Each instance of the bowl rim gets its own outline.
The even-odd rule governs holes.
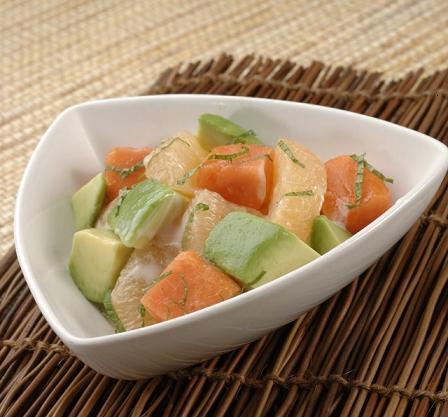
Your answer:
[[[371,231],[376,230],[391,218],[402,212],[411,200],[415,199],[434,179],[444,173],[448,166],[448,148],[441,142],[423,133],[383,120],[355,112],[312,104],[265,98],[199,94],[166,94],[162,95],[117,98],[89,101],[73,105],[61,112],[51,124],[39,141],[28,162],[19,186],[14,213],[14,232],[17,257],[28,286],[41,312],[57,335],[68,345],[87,346],[95,346],[152,336],[171,331],[187,323],[200,321],[209,316],[220,315],[232,309],[234,305],[262,297],[274,287],[280,289],[288,285],[292,279],[301,280],[322,267],[327,266],[346,253],[354,246],[368,238]],[[235,297],[186,315],[147,327],[107,335],[82,337],[72,334],[53,313],[51,305],[40,289],[37,278],[28,262],[24,248],[24,239],[22,229],[22,206],[26,200],[25,189],[35,166],[40,160],[43,147],[52,137],[53,130],[68,114],[84,108],[113,105],[118,106],[129,102],[166,101],[221,100],[230,102],[243,101],[248,103],[265,102],[276,105],[293,106],[299,108],[311,108],[317,111],[338,114],[370,123],[387,125],[392,130],[405,131],[427,146],[433,147],[442,154],[438,163],[432,164],[423,179],[414,184],[408,192],[396,200],[390,208],[373,222],[337,247],[315,260],[264,285]]]

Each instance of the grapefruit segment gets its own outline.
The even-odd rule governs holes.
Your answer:
[[[145,171],[146,177],[155,179],[189,196],[193,194],[195,186],[192,178],[185,178],[186,174],[199,165],[208,153],[201,147],[196,137],[187,132],[181,132],[174,137],[162,141],[144,161]]]
[[[324,165],[317,156],[304,147],[290,140],[280,138],[275,149],[274,162],[274,186],[272,198],[269,210],[269,217],[272,222],[279,224],[295,234],[302,240],[309,244],[314,218],[320,214],[326,188],[326,174]]]

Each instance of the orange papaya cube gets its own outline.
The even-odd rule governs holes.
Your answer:
[[[233,297],[241,292],[241,287],[231,278],[219,269],[208,263],[193,251],[185,251],[178,254],[173,261],[169,264],[161,275],[162,279],[156,282],[145,294],[141,299],[141,303],[150,315],[158,322],[164,321],[196,311]]]

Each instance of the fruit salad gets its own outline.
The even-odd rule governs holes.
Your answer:
[[[267,146],[257,134],[219,115],[203,114],[199,117],[197,133],[181,132],[164,140],[154,149],[121,147],[111,149],[105,157],[104,171],[99,173],[73,195],[72,200],[76,231],[74,235],[69,263],[69,270],[73,280],[87,299],[96,304],[119,332],[152,325],[202,309],[268,283],[324,255],[366,226],[388,209],[393,202],[387,183],[393,182],[367,162],[366,155],[340,155],[324,163],[310,150],[290,138],[278,138],[275,147]]]

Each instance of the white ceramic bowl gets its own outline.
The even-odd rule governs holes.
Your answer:
[[[275,100],[203,95],[170,95],[119,99],[86,103],[69,108],[58,117],[42,138],[27,167],[18,195],[15,217],[15,237],[18,257],[29,287],[43,314],[53,329],[74,354],[96,371],[116,378],[135,379],[147,377],[188,366],[251,341],[294,319],[301,313],[331,296],[369,266],[404,234],[426,207],[442,180],[448,166],[448,151],[444,145],[425,135],[387,122],[349,112],[323,107]],[[266,285],[206,309],[150,327],[116,334],[94,305],[87,301],[71,280],[66,267],[74,228],[70,197],[77,188],[102,169],[106,152],[113,146],[156,146],[162,139],[185,129],[195,132],[198,115],[204,112],[218,113],[254,130],[268,144],[272,145],[279,136],[294,139],[312,150],[324,160],[338,155],[367,152],[367,159],[381,171],[396,180],[391,187],[395,203],[386,213],[346,242],[317,260]]]

